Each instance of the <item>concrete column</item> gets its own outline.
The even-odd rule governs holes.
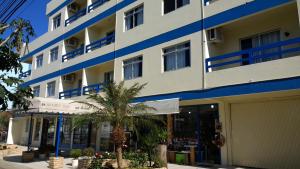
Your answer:
[[[82,72],[82,87],[88,86],[87,77],[86,69],[83,69]]]
[[[203,56],[204,61],[204,65],[205,69],[204,71],[206,72],[206,68],[205,66],[206,66],[205,62],[206,64],[205,60],[209,58],[210,58],[208,43],[207,39],[207,35],[206,30],[202,30],[203,38],[203,48],[204,52],[203,50],[204,58]],[[210,68],[209,67],[208,72],[210,72],[213,70]],[[210,65],[212,64],[207,64]]]
[[[13,118],[10,118],[9,121],[9,125],[8,130],[7,139],[6,143],[9,144],[14,144],[12,132],[13,132],[12,126],[13,128],[12,124],[13,126]]]
[[[230,109],[230,104],[226,102],[220,102],[219,105],[219,119],[222,125],[222,133],[221,133],[225,138],[225,143],[223,147],[221,147],[221,164],[224,165],[232,165],[231,148],[231,134]]]
[[[85,40],[85,46],[90,44],[90,42],[89,31],[87,27],[85,30],[85,37],[84,42]]]
[[[102,125],[100,124],[97,130],[96,143],[96,151],[100,151],[100,140],[101,142],[100,138],[101,134],[101,129]]]

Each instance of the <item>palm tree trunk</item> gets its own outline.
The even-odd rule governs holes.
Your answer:
[[[117,146],[116,151],[116,155],[118,167],[118,169],[121,169],[123,165],[122,151],[122,147],[121,146]]]

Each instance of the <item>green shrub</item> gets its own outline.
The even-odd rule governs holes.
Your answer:
[[[72,149],[70,152],[70,156],[75,159],[79,158],[82,154],[82,153],[81,149]]]
[[[116,157],[115,153],[109,152],[105,152],[104,154],[103,152],[102,158],[105,159],[116,159]]]
[[[82,152],[83,156],[93,157],[95,153],[95,150],[93,148],[89,147],[90,148],[85,148]]]
[[[138,152],[140,153],[134,152],[125,152],[124,154],[124,158],[129,160],[131,161],[130,166],[130,168],[137,168],[144,167],[146,165],[147,159],[147,155],[146,153]]]
[[[93,158],[92,162],[91,163],[88,168],[89,169],[104,169],[104,167],[102,167],[103,159],[99,158]]]

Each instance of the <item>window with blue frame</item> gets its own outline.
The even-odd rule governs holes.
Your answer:
[[[191,65],[190,46],[190,42],[187,42],[185,43],[173,46],[163,49],[163,55],[164,71],[170,71],[179,69],[192,66]]]
[[[190,4],[190,0],[166,0],[162,1],[164,2],[164,14],[166,14],[175,10],[186,5]]]
[[[58,46],[50,50],[50,62],[53,62],[57,60],[58,58],[58,53],[59,47]]]
[[[137,57],[123,61],[124,76],[124,80],[128,80],[140,77],[142,76],[142,71],[143,65],[142,67],[143,58],[144,57],[140,56],[138,57]]]
[[[144,20],[144,14],[143,5],[142,5],[140,6],[139,6],[125,13],[125,29],[126,31],[138,26],[142,24],[143,24]]]
[[[34,87],[33,88],[33,94],[35,97],[39,97],[40,95],[40,86],[36,86]]]
[[[43,63],[43,54],[42,54],[36,57],[36,68],[38,68],[42,67]]]
[[[47,83],[47,95],[48,97],[53,96],[55,96],[55,83],[56,83],[54,80],[53,82]]]
[[[58,15],[53,18],[53,30],[58,29],[56,28],[60,27],[61,23],[61,14]]]

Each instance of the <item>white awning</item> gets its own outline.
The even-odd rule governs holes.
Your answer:
[[[154,101],[147,101],[143,104],[146,104],[147,106],[155,108],[157,110],[153,110],[148,113],[161,114],[159,115],[166,114],[172,114],[179,113],[179,98],[175,98],[173,99],[158,100]]]
[[[55,113],[72,114],[76,114],[92,112],[92,109],[89,109],[88,106],[85,105],[80,103],[77,103],[73,100],[63,100],[51,98],[43,98],[37,97],[35,98],[30,100],[32,104],[29,108],[31,113],[32,112],[35,113],[35,112],[44,113],[51,113],[51,112]]]
[[[85,105],[80,103],[78,103],[73,100],[63,100],[51,98],[43,98],[37,97],[35,98],[30,100],[32,104],[29,108],[30,113],[54,113],[73,114],[90,113],[94,110]],[[149,113],[158,114],[162,115],[163,114],[170,114],[179,113],[179,101],[180,100],[178,98],[170,99],[151,101],[146,101],[145,104],[156,109],[154,110],[149,111]]]

